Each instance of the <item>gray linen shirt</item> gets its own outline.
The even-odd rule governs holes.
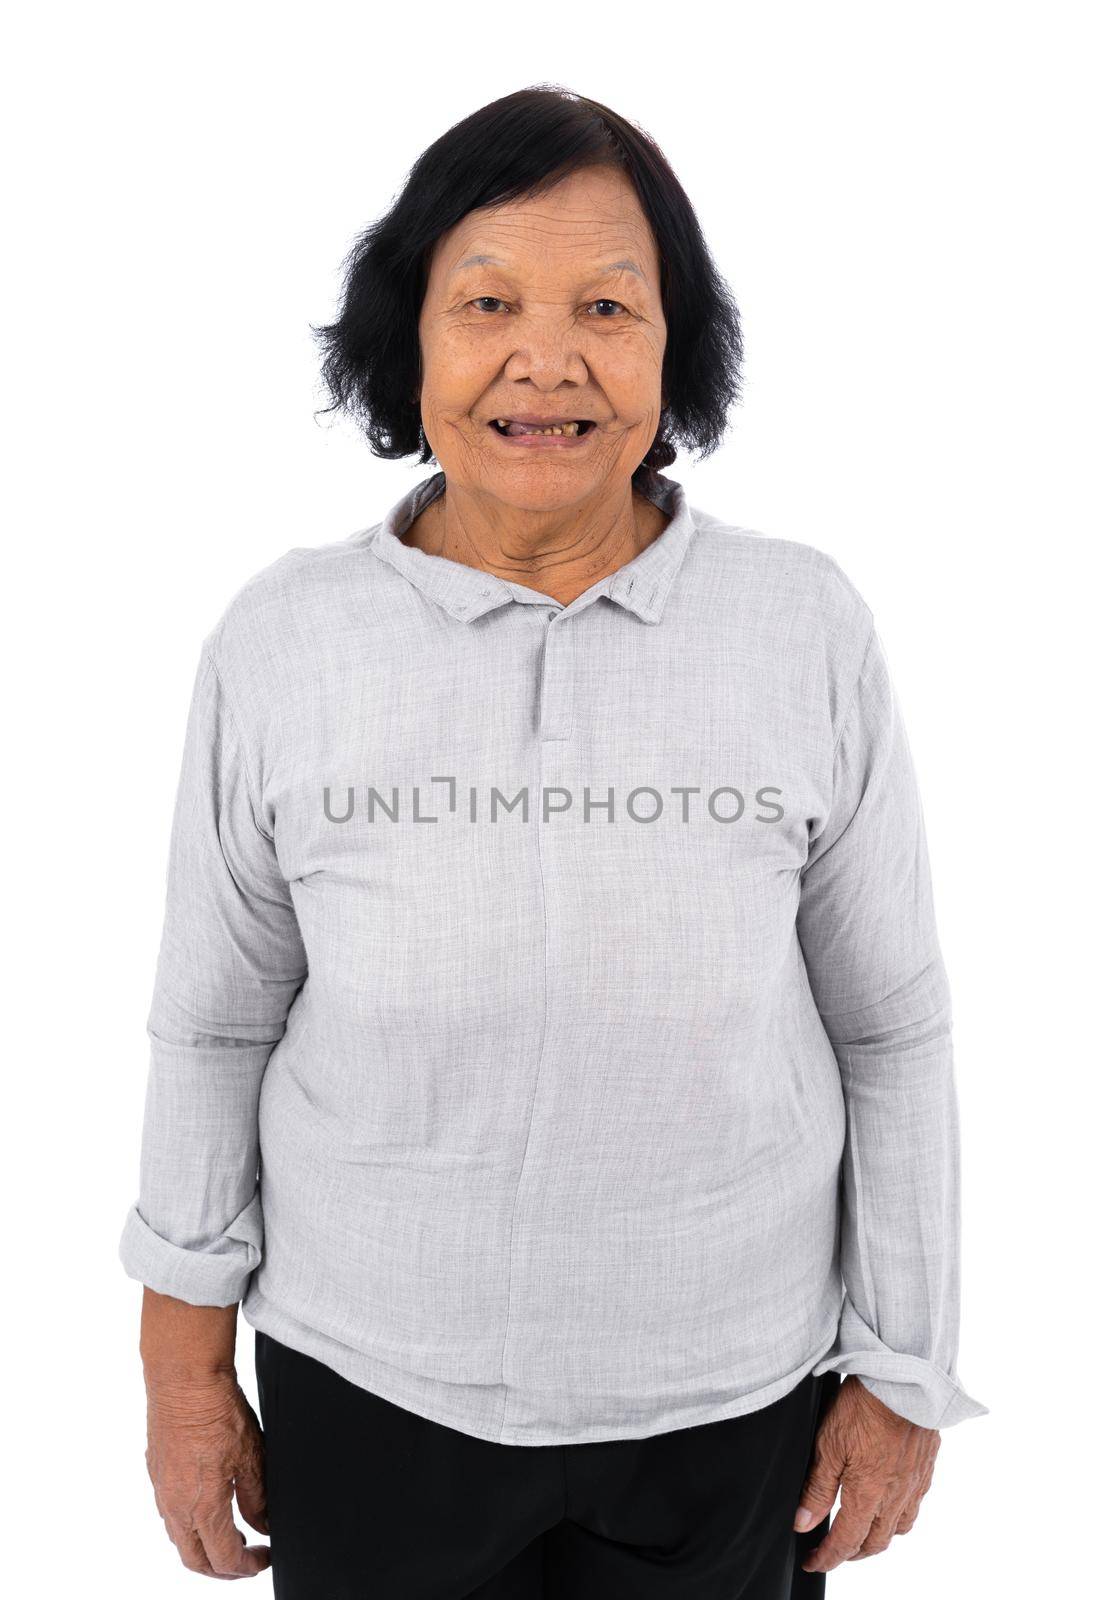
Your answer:
[[[648,491],[672,521],[638,556],[563,607],[548,595],[402,543],[399,535],[446,482],[441,470],[411,488],[381,522],[332,544],[291,549],[244,584],[201,645],[170,842],[165,919],[155,981],[138,1198],[127,1214],[119,1251],[129,1276],[195,1305],[242,1303],[245,1320],[403,1408],[482,1439],[530,1446],[639,1437],[752,1412],[831,1367],[854,1374],[900,1415],[934,1428],[987,1412],[959,1381],[959,1150],[949,991],[937,937],[922,814],[908,742],[871,611],[834,559],[809,545],[733,526],[688,504],[683,486],[661,474]]]

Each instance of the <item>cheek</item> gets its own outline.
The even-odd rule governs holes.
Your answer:
[[[478,406],[487,388],[498,374],[498,364],[489,349],[489,342],[457,328],[422,345],[423,374],[421,407],[425,415],[434,415],[449,421],[459,422]]]
[[[659,414],[662,382],[662,351],[642,333],[623,337],[613,343],[608,340],[602,350],[593,353],[589,367],[620,418],[640,421]]]

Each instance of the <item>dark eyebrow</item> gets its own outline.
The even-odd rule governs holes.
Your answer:
[[[496,265],[505,266],[506,264],[498,258],[484,254],[476,254],[465,258],[454,266],[447,275],[451,275],[466,267],[482,265]],[[615,271],[625,271],[635,274],[644,282],[646,277],[635,262],[627,258],[609,264],[600,270],[597,276],[605,276]]]

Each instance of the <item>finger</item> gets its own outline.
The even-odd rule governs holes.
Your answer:
[[[915,1521],[920,1513],[920,1501],[912,1499],[897,1518],[897,1524],[894,1533],[911,1533],[915,1525]]]
[[[906,1500],[899,1513],[894,1533],[903,1534],[909,1532],[916,1522],[923,1496],[924,1490],[917,1489]]]
[[[179,1553],[182,1563],[187,1569],[212,1577],[217,1576],[209,1562],[201,1540],[193,1528],[185,1527],[176,1519],[165,1517],[165,1522],[170,1536]]]
[[[249,1468],[241,1471],[234,1479],[234,1486],[238,1508],[244,1521],[256,1531],[269,1535],[270,1531],[267,1518],[266,1489],[262,1465],[258,1468]]]
[[[899,1512],[896,1533],[907,1533],[915,1524],[924,1498],[932,1484],[934,1472],[934,1456],[927,1464],[918,1481],[905,1498]]]
[[[802,1564],[803,1571],[826,1572],[833,1570],[860,1550],[869,1533],[878,1509],[879,1499],[877,1495],[854,1492],[845,1483],[840,1507],[828,1533],[819,1545],[814,1548]]]
[[[890,1544],[895,1528],[895,1513],[888,1514],[880,1513],[875,1518],[860,1549],[848,1559],[854,1561],[882,1553]]]
[[[251,1576],[267,1568],[270,1558],[269,1545],[247,1545],[243,1534],[237,1527],[233,1519],[231,1499],[227,1500],[204,1519],[196,1519],[195,1527],[204,1547],[207,1558],[216,1575]]]
[[[794,1527],[797,1532],[807,1532],[819,1524],[831,1511],[839,1491],[842,1477],[842,1465],[830,1464],[818,1453],[815,1457],[808,1475],[803,1486],[794,1520]]]
[[[218,1544],[216,1551],[203,1539],[206,1556],[216,1577],[234,1579],[254,1576],[269,1567],[271,1557],[269,1545],[248,1545],[243,1534],[233,1525],[234,1542],[226,1551],[224,1541]]]

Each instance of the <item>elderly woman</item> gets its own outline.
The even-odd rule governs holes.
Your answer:
[[[159,1511],[186,1567],[223,1578],[272,1569],[277,1600],[725,1597],[817,1596],[838,1563],[878,1553],[914,1525],[945,1427],[985,1412],[958,1378],[958,1130],[949,1005],[911,754],[871,610],[832,558],[810,545],[747,531],[692,505],[666,469],[681,443],[711,454],[739,391],[740,324],[687,198],[653,140],[604,106],[550,86],[507,95],[455,126],[421,156],[390,213],[355,243],[337,322],[319,330],[332,402],[361,420],[376,455],[439,463],[374,524],[336,543],[292,548],[237,591],[200,648],[176,807],[154,996],[140,1186],[120,1243],[126,1272],[145,1285],[140,1344],[148,1395],[148,1466]],[[235,1378],[236,1304],[254,1329],[262,1430]],[[271,1543],[247,1545],[232,1513],[239,1515]]]

